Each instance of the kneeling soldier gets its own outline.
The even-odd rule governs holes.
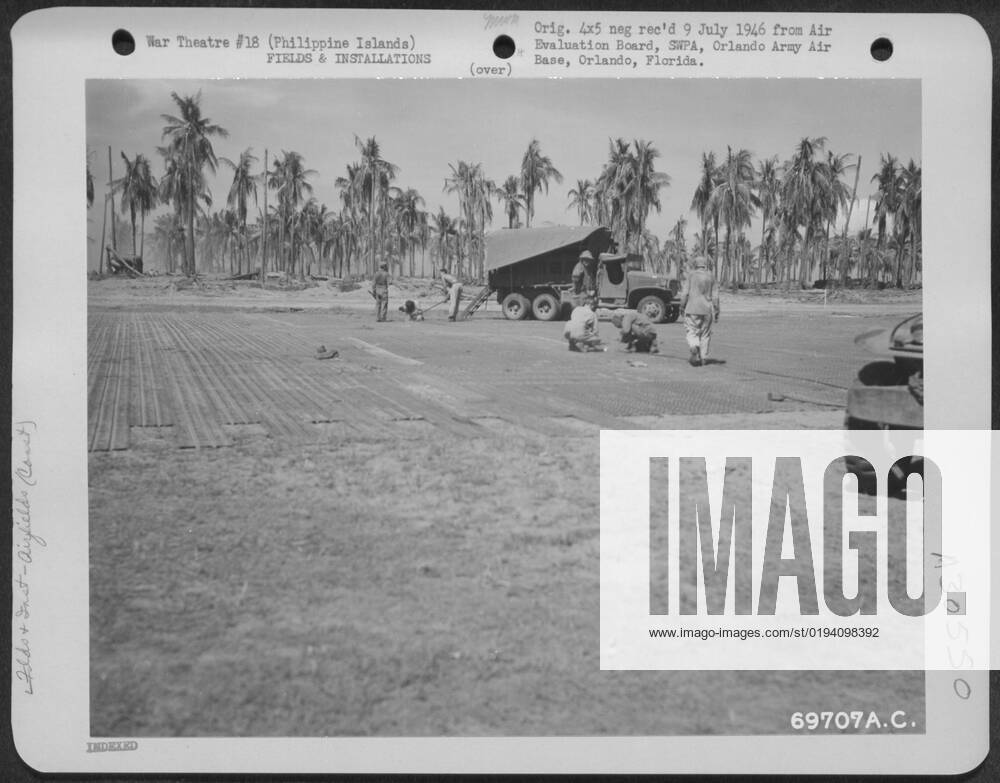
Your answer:
[[[567,324],[564,331],[564,338],[569,342],[569,350],[577,352],[604,351],[606,350],[597,331],[596,301],[590,300],[585,304],[575,307]]]
[[[613,313],[611,318],[613,325],[619,329],[621,342],[625,344],[627,351],[646,352],[655,354],[659,352],[657,335],[652,323],[646,316],[634,310],[628,309],[618,309]]]

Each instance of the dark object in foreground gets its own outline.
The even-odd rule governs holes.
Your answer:
[[[317,349],[315,355],[315,359],[331,359],[339,357],[339,351],[335,349],[327,349],[325,345],[320,345]]]
[[[112,247],[108,246],[106,249],[108,260],[108,268],[112,274],[127,274],[131,276],[143,276],[143,264],[141,256],[123,256],[116,252]]]
[[[862,367],[855,382],[849,390],[845,423],[848,430],[921,430],[924,424],[923,389],[923,340],[922,313],[902,321],[889,335],[884,329],[862,334],[854,342],[892,361],[875,361]],[[905,474],[899,470],[889,475],[889,496],[903,497],[906,493]],[[859,491],[869,494],[876,492],[876,478],[869,470],[858,474]],[[846,457],[848,468],[860,471],[866,466],[863,462],[853,457]],[[922,459],[914,456],[909,463],[914,472],[922,476]]]
[[[424,321],[424,310],[418,307],[414,301],[407,299],[404,304],[398,308],[399,311],[405,313],[411,321]]]

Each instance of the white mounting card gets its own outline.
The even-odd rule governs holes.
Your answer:
[[[29,13],[13,27],[14,213],[12,726],[22,759],[43,772],[959,773],[977,766],[988,750],[988,523],[990,452],[990,45],[978,23],[960,15],[912,15],[60,8]],[[866,499],[862,467],[838,486],[856,527],[835,546],[809,496],[797,507],[793,485],[824,495],[822,472],[777,488],[785,457],[808,467],[854,429],[876,493]],[[774,631],[767,595],[806,616],[811,583],[819,608],[806,625],[824,655],[762,656],[752,633]],[[784,508],[772,537],[765,502],[743,547],[736,477],[753,459],[745,491],[774,491]],[[945,591],[916,648],[899,648],[923,564],[925,589]],[[926,463],[941,465],[943,545],[927,544]],[[725,519],[685,518],[685,498],[730,510],[734,560],[721,544]],[[612,526],[631,507],[644,514],[632,560]],[[614,593],[646,633],[641,654],[628,652],[625,614],[607,614]],[[969,547],[955,537],[969,519],[951,508],[979,509],[984,537]],[[708,457],[705,495],[685,495],[686,470]],[[838,600],[827,566],[842,548],[848,582]],[[854,643],[880,634],[906,666]],[[707,603],[717,599],[728,638],[715,645]],[[924,550],[899,535],[923,508]],[[877,609],[836,614],[870,586]],[[892,429],[926,429],[927,438],[901,448]],[[659,543],[653,519],[674,527]],[[686,627],[682,642],[653,638]],[[703,625],[685,627],[685,605]]]

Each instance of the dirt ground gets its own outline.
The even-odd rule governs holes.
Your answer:
[[[174,281],[91,281],[90,401],[91,727],[93,736],[382,736],[762,734],[787,732],[793,710],[905,710],[923,730],[923,674],[868,672],[601,672],[598,663],[598,439],[601,426],[676,428],[837,428],[844,418],[836,403],[860,358],[848,336],[901,320],[919,301],[864,304],[862,313],[827,312],[824,327],[796,337],[804,342],[775,351],[770,298],[731,300],[717,339],[718,367],[687,368],[679,325],[672,325],[665,357],[636,366],[623,354],[585,356],[565,353],[557,325],[505,323],[489,311],[464,324],[394,322],[374,333],[363,291],[226,289],[167,289]],[[318,362],[309,354],[319,341],[342,348],[340,359]],[[768,402],[770,388],[790,389],[811,402]],[[424,296],[419,283],[393,294]]]

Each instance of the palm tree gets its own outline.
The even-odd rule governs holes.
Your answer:
[[[495,190],[495,195],[499,202],[504,205],[504,209],[508,220],[508,228],[520,228],[520,210],[526,207],[525,201],[520,191],[520,182],[516,176],[510,174],[503,185]]]
[[[912,283],[915,277],[917,269],[917,247],[921,226],[922,194],[922,169],[911,159],[906,168],[902,169],[900,174],[901,194],[899,212],[904,229],[902,233],[904,240],[908,238],[910,243],[910,262],[908,274],[908,282]],[[897,271],[897,286],[901,286],[901,279]]]
[[[830,257],[829,238],[830,231],[841,211],[847,208],[853,197],[846,183],[842,178],[850,169],[854,168],[856,164],[848,163],[851,154],[836,155],[831,151],[827,151],[826,172],[828,183],[828,188],[825,195],[824,214],[826,222],[824,258],[821,278],[827,280],[827,269]]]
[[[474,272],[481,280],[483,273],[485,224],[492,220],[492,208],[489,200],[496,189],[494,182],[485,177],[480,163],[472,164],[459,160],[457,164],[448,164],[452,175],[446,179],[444,188],[445,192],[457,194],[464,221],[466,251],[465,255],[469,265],[469,273]],[[459,276],[461,272],[461,259],[459,259]]]
[[[655,171],[655,159],[661,155],[653,144],[644,140],[633,140],[634,154],[630,162],[634,168],[631,177],[632,187],[630,209],[636,229],[637,242],[642,242],[645,231],[645,224],[650,208],[655,208],[658,214],[661,209],[659,194],[660,189],[670,184],[670,177],[665,173]]]
[[[187,241],[189,250],[186,262],[186,274],[193,275],[196,270],[194,234],[194,222],[197,198],[204,190],[203,170],[207,166],[213,174],[216,168],[216,157],[210,140],[211,136],[228,137],[228,132],[220,126],[211,123],[209,119],[202,117],[200,104],[201,94],[200,90],[195,96],[182,97],[173,91],[170,96],[179,109],[179,116],[160,115],[166,123],[161,136],[169,141],[168,148],[177,167],[182,186],[175,191],[175,197],[179,199],[180,209],[185,214],[187,226]]]
[[[701,237],[701,251],[705,254],[708,235],[707,227],[711,216],[710,202],[712,193],[716,184],[718,175],[715,162],[714,152],[704,153],[703,151],[699,181],[692,199],[691,210],[695,212],[702,226]]]
[[[534,195],[536,191],[544,191],[548,194],[549,180],[554,180],[557,184],[561,184],[563,180],[562,174],[555,168],[550,158],[541,154],[539,141],[533,137],[522,159],[520,177],[521,190],[525,200],[526,222],[527,227],[531,227],[531,221],[534,215]]]
[[[300,153],[293,151],[283,151],[281,158],[275,158],[273,169],[268,178],[268,185],[277,191],[282,230],[286,227],[290,234],[289,253],[289,274],[294,273],[296,253],[296,229],[299,222],[298,208],[312,193],[312,185],[306,180],[318,172],[304,167],[304,158]],[[300,277],[305,275],[300,266]]]
[[[125,164],[125,175],[111,183],[112,190],[121,194],[120,208],[123,213],[127,207],[130,215],[133,254],[142,257],[144,245],[144,225],[145,215],[155,207],[157,200],[157,183],[151,172],[148,160],[141,154],[136,154],[134,160],[130,160],[122,151],[121,156]],[[140,248],[136,247],[136,211],[140,213],[142,236]]]
[[[183,252],[185,232],[177,213],[168,213],[159,216],[154,220],[153,240],[154,244],[166,258],[165,271],[173,273],[179,250]]]
[[[740,274],[738,270],[734,272],[730,253],[732,232],[734,228],[741,234],[743,228],[749,226],[755,209],[760,203],[752,188],[754,170],[751,161],[751,153],[744,148],[735,152],[728,146],[726,161],[720,169],[720,178],[710,195],[709,206],[713,214],[718,215],[726,227],[724,276],[729,275],[731,285],[734,290],[738,287]]]
[[[349,274],[351,257],[361,244],[361,239],[366,233],[360,230],[364,212],[362,208],[363,197],[361,184],[362,176],[360,163],[356,164],[347,164],[345,175],[337,178],[334,185],[338,188],[341,202],[340,220],[337,225],[338,244],[341,255],[339,276],[343,277],[343,268],[346,263]]]
[[[227,199],[228,206],[235,211],[241,227],[241,241],[243,254],[246,258],[249,272],[249,261],[247,235],[247,219],[249,202],[252,197],[255,207],[258,199],[257,176],[251,173],[252,165],[259,160],[252,154],[252,149],[248,148],[240,154],[239,161],[236,163],[225,157],[219,159],[233,170],[233,178]],[[242,272],[242,258],[239,267]]]
[[[774,221],[779,202],[779,172],[778,157],[773,157],[759,161],[755,173],[754,185],[756,189],[756,195],[761,211],[761,237],[760,252],[755,279],[755,284],[759,288],[762,272],[767,267],[768,259],[768,248],[773,242],[768,242],[766,236],[769,231],[774,236],[775,230]]]
[[[804,227],[799,273],[799,283],[804,287],[810,271],[809,257],[813,241],[823,217],[824,205],[829,202],[830,184],[828,167],[820,155],[824,149],[826,141],[825,137],[801,139],[791,160],[785,164],[781,192],[781,199],[789,236],[795,237],[799,226]],[[794,249],[794,243],[790,247],[789,260]],[[788,285],[792,281],[789,274]]]
[[[871,181],[878,181],[875,212],[877,230],[876,253],[880,253],[883,246],[888,218],[895,217],[900,208],[901,194],[901,182],[900,169],[897,159],[890,154],[886,153],[881,156],[879,171],[873,176]]]
[[[437,257],[439,265],[449,268],[452,254],[452,245],[458,241],[456,221],[445,213],[443,208],[439,208],[438,213],[430,215],[432,223],[430,230],[434,237],[434,242],[432,246],[432,253]]]
[[[599,217],[598,222],[607,225],[616,241],[622,247],[627,246],[630,233],[633,214],[631,202],[636,167],[634,157],[627,142],[621,138],[609,141],[608,161],[604,164],[595,184],[595,202],[598,206]]]
[[[299,214],[299,224],[304,247],[309,250],[312,260],[316,265],[316,271],[310,274],[322,273],[322,262],[327,253],[328,239],[328,224],[332,217],[325,204],[319,204],[315,198],[309,198],[303,206]],[[305,272],[305,263],[300,266],[303,276]]]
[[[594,189],[593,183],[588,179],[578,179],[576,187],[568,191],[567,196],[571,200],[566,209],[576,209],[580,222],[581,227],[591,221],[593,209]]]
[[[369,234],[369,272],[373,273],[375,269],[376,224],[381,226],[385,221],[389,187],[399,171],[398,167],[382,158],[381,150],[374,136],[364,141],[355,135],[355,143],[361,155],[361,160],[356,172],[357,177],[353,185],[357,188],[360,202],[364,204],[367,211]]]
[[[402,236],[409,251],[409,276],[414,277],[414,257],[417,232],[421,214],[424,214],[420,208],[426,203],[418,191],[412,188],[402,190],[397,189],[397,194],[393,202],[393,207]]]
[[[426,273],[425,267],[426,250],[430,241],[430,234],[429,213],[425,211],[418,212],[418,219],[416,237],[417,242],[421,249],[421,256],[420,275],[422,279]]]

